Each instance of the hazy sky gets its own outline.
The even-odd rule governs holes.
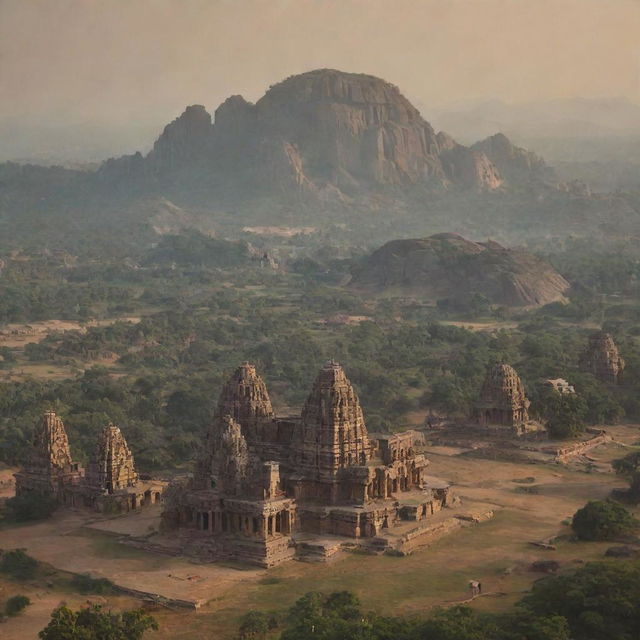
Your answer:
[[[625,96],[640,103],[640,0],[0,0],[0,118],[27,116],[44,120],[132,121],[165,120],[178,114],[186,104],[202,103],[212,112],[228,95],[241,93],[251,101],[260,97],[268,85],[305,70],[324,67],[375,74],[394,83],[428,115],[429,107],[488,98],[519,101],[576,96]]]

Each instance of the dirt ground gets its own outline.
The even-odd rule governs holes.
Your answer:
[[[80,323],[72,321],[52,320],[22,324],[7,324],[0,331],[0,346],[5,346],[11,348],[18,348],[23,347],[27,344],[40,342],[44,338],[53,333],[59,333],[69,331],[78,331],[85,332],[89,327],[106,326],[120,321],[125,322],[138,323],[142,319],[139,317],[122,317],[102,320],[94,320],[84,323]]]
[[[422,615],[429,609],[467,599],[469,580],[480,580],[487,596],[474,601],[473,606],[487,610],[504,610],[513,605],[541,574],[529,571],[532,562],[542,559],[557,559],[564,570],[602,557],[609,543],[579,543],[569,540],[568,518],[588,500],[607,497],[613,488],[625,485],[611,470],[610,461],[627,453],[626,445],[640,441],[640,426],[625,425],[607,428],[616,440],[589,452],[589,461],[581,459],[567,466],[548,463],[512,463],[465,456],[462,450],[451,447],[436,447],[426,452],[431,461],[429,473],[450,481],[469,510],[494,508],[494,519],[457,531],[406,557],[370,556],[346,552],[328,565],[291,562],[267,571],[243,567],[193,563],[185,559],[155,555],[118,544],[118,534],[131,531],[139,535],[157,525],[157,511],[99,522],[87,522],[87,514],[66,512],[44,523],[0,531],[0,548],[25,547],[32,556],[68,571],[97,573],[125,586],[175,597],[199,599],[206,603],[196,611],[173,611],[164,609],[154,612],[162,628],[148,637],[154,640],[200,638],[232,639],[240,616],[249,609],[282,610],[307,591],[349,589],[357,593],[365,607],[389,614]],[[69,594],[47,593],[18,618],[1,626],[0,635],[8,640],[36,638],[43,621],[44,610]],[[547,551],[529,543],[558,536],[556,551]]]

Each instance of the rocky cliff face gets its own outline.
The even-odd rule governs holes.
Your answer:
[[[507,181],[519,182],[532,178],[553,178],[553,172],[543,159],[534,153],[515,145],[502,133],[498,133],[474,144],[471,148],[472,152],[483,153],[491,163]]]
[[[564,299],[564,294],[571,285],[545,261],[525,251],[508,249],[495,242],[475,243],[455,234],[438,234],[427,238],[391,241],[366,258],[354,273],[351,287],[382,291],[394,290],[401,294],[425,297],[434,301],[443,299],[468,300],[475,294],[480,294],[494,304],[513,306],[537,306]]]
[[[512,161],[523,167],[536,164],[526,151],[514,148],[504,136],[479,143],[470,148],[459,144],[445,134],[438,134],[394,85],[373,76],[323,69],[290,77],[271,87],[256,104],[249,103],[241,96],[231,96],[216,110],[214,124],[203,106],[189,106],[180,117],[168,125],[145,160],[143,171],[131,157],[110,163],[104,168],[116,176],[131,171],[161,181],[184,175],[187,170],[204,182],[233,182],[247,189],[313,194],[342,192],[349,193],[386,185],[408,185],[420,183],[469,187],[492,190],[503,185],[502,172],[509,173]]]

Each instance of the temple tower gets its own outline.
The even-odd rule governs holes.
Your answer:
[[[605,332],[598,332],[591,335],[587,347],[580,358],[580,365],[583,370],[591,373],[599,379],[604,382],[612,384],[620,384],[622,380],[625,364],[611,335]]]
[[[34,492],[51,495],[57,499],[62,499],[63,487],[78,483],[82,475],[79,465],[72,460],[67,434],[63,422],[54,411],[46,411],[43,416],[41,423],[35,434],[32,451],[23,470],[16,474],[16,495],[22,495],[29,492]]]
[[[529,421],[528,410],[530,403],[526,397],[524,387],[515,369],[507,364],[496,364],[488,370],[480,395],[480,400],[474,409],[474,417],[477,422],[488,427],[489,425],[518,427]]]
[[[221,419],[221,428],[219,445],[213,456],[211,473],[214,487],[225,495],[237,496],[242,495],[250,475],[250,458],[247,443],[242,433],[240,425],[231,416],[227,415]]]
[[[109,424],[102,430],[94,456],[87,468],[86,475],[86,484],[91,487],[107,493],[112,494],[120,490],[135,486],[138,480],[133,456],[119,427]]]
[[[234,373],[224,385],[219,400],[217,414],[219,418],[229,415],[242,427],[242,431],[249,444],[262,440],[262,426],[272,421],[274,417],[274,413],[269,395],[264,380],[257,374],[255,366],[245,362]]]
[[[329,361],[322,368],[315,381],[311,392],[303,408],[301,426],[292,445],[291,463],[294,468],[308,476],[323,480],[333,481],[339,469],[351,466],[364,465],[371,459],[371,448],[362,410],[358,397],[340,365],[333,361]]]

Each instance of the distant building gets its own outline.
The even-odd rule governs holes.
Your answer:
[[[480,397],[473,410],[473,419],[476,424],[489,429],[507,430],[516,435],[522,435],[530,431],[537,431],[541,429],[540,425],[530,420],[528,410],[531,403],[526,396],[524,386],[520,378],[514,368],[507,364],[498,363],[489,368],[480,393]]]
[[[561,378],[555,379],[549,379],[545,380],[544,384],[549,386],[562,395],[567,395],[576,394],[574,386],[570,385],[566,380]]]
[[[618,348],[610,334],[601,331],[591,335],[587,346],[580,359],[580,365],[583,370],[591,373],[601,381],[611,384],[621,384],[625,366],[625,362],[619,353]]]

